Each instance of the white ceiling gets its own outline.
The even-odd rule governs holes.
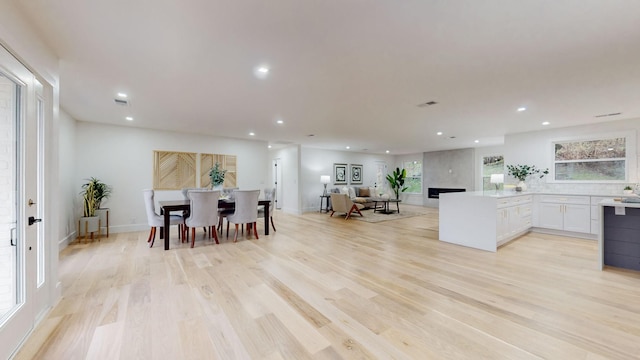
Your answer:
[[[272,144],[293,143],[311,147],[381,153],[397,154],[501,144],[505,134],[640,117],[640,1],[634,0],[279,0],[184,0],[180,1],[132,0],[34,0],[18,2],[60,59],[60,99],[62,108],[77,120],[268,141]],[[271,71],[265,80],[254,76],[254,67],[267,64]],[[116,92],[129,94],[130,107],[115,105]],[[439,102],[432,107],[417,107],[427,101]],[[599,119],[595,115],[617,113],[623,114]],[[136,118],[131,123],[124,119],[127,114]],[[519,106],[526,106],[528,111],[516,112]]]

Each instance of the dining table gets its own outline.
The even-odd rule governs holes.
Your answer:
[[[159,201],[161,213],[164,217],[164,227],[161,235],[164,239],[164,250],[169,250],[169,236],[170,216],[171,212],[181,211],[180,212],[190,211],[190,200],[173,200]],[[264,211],[265,229],[264,234],[269,236],[269,220],[270,216],[269,209],[271,200],[259,200],[258,205],[264,207]],[[228,199],[220,199],[218,202],[218,208],[223,209],[235,209],[235,201]]]

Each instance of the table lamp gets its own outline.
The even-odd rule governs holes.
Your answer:
[[[324,189],[323,196],[327,196],[327,184],[330,183],[330,176],[328,175],[322,175],[320,180],[323,185],[324,183]]]
[[[495,184],[496,189],[496,193],[499,189],[501,183],[502,185],[504,182],[504,174],[491,174],[490,183]]]

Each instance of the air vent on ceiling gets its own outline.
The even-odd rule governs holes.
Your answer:
[[[418,104],[417,107],[426,107],[435,105],[438,103],[435,101],[430,101],[420,104]]]
[[[115,103],[119,105],[126,106],[130,105],[128,104],[130,103],[126,100],[122,99],[114,99]]]
[[[621,112],[617,112],[619,113],[614,113],[606,114],[596,115],[595,117],[597,118],[613,116],[621,115]]]

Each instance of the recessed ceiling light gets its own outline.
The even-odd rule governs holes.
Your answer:
[[[543,124],[541,125],[546,126],[550,124],[551,123],[547,121],[541,123]]]
[[[123,98],[127,98],[127,94],[125,93],[117,93],[117,96]]]
[[[254,132],[250,132],[249,135],[250,136],[255,136],[255,133]]]
[[[521,112],[525,111],[528,109],[525,107],[520,107],[516,109],[518,110],[516,111]]]
[[[268,67],[263,65],[264,66],[258,66],[254,68],[254,75],[258,78],[263,79],[267,77],[269,72],[269,68]]]
[[[608,148],[607,150],[609,151],[613,151],[615,149],[613,148]]]
[[[346,146],[346,149],[350,149],[350,146]]]
[[[282,120],[277,120],[277,124],[282,124],[285,122]]]
[[[440,131],[436,133],[438,136],[444,135],[442,134],[444,133]]]
[[[388,154],[391,152],[388,150],[384,151]]]
[[[129,121],[133,121],[133,117],[129,116],[128,115],[125,119]]]
[[[474,143],[479,143],[479,140],[474,140]]]
[[[268,148],[271,149],[272,147],[272,145],[268,145]]]

